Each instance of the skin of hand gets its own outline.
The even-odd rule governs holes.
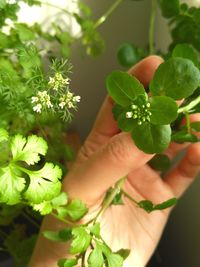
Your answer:
[[[200,170],[200,143],[190,144],[179,144],[171,143],[169,147],[165,152],[171,159],[182,149],[186,149],[185,155],[177,165],[161,179],[159,173],[148,166],[147,162],[154,156],[140,151],[134,144],[129,134],[120,132],[113,118],[112,113],[113,102],[111,98],[107,96],[98,115],[95,123],[88,137],[79,152],[76,160],[67,176],[63,182],[63,191],[68,192],[70,198],[80,198],[89,208],[89,212],[81,222],[85,222],[94,217],[99,210],[107,189],[110,187],[122,177],[127,176],[123,189],[129,193],[132,197],[138,201],[146,199],[151,200],[154,204],[159,203],[174,197],[180,197],[190,185]],[[129,199],[124,198],[125,205],[114,206],[110,206],[99,219],[101,226],[101,233],[104,239],[111,248],[116,251],[122,248],[129,248],[132,252],[126,260],[123,266],[128,267],[143,267],[147,264],[157,245],[165,225],[168,219],[171,209],[159,211],[155,211],[149,214],[135,205]],[[69,244],[62,244],[46,240],[40,233],[29,267],[52,267],[57,266],[57,260],[61,258],[66,258]],[[140,62],[131,69],[129,73],[135,76],[147,87],[152,78],[157,67],[162,63],[162,59],[157,56],[150,56]],[[44,219],[41,230],[59,230],[67,226],[50,215]],[[196,121],[200,119],[200,114],[191,115],[191,121]]]

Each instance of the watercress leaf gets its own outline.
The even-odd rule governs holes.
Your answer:
[[[104,261],[104,260],[103,256],[102,251],[99,246],[96,246],[91,252],[88,258],[88,263],[89,267],[103,267]]]
[[[121,45],[117,53],[118,60],[121,65],[125,67],[130,67],[136,64],[141,58],[140,50],[138,50],[138,48],[133,45],[129,43],[124,43],[126,44]]]
[[[88,209],[84,203],[80,200],[79,199],[75,199],[73,200],[67,205],[66,210],[67,214],[70,218],[71,219],[74,221],[80,220],[83,216],[87,213]]]
[[[162,210],[168,208],[177,204],[177,200],[176,198],[172,198],[168,200],[154,206],[153,210]]]
[[[149,99],[150,105],[149,111],[151,112],[150,121],[150,122],[154,124],[158,124],[162,125],[169,124],[176,119],[176,118],[178,114],[177,112],[178,108],[176,103],[172,98],[165,96],[156,96]]]
[[[192,122],[190,125],[190,126],[192,130],[192,131],[199,132],[200,132],[200,121],[196,122]]]
[[[180,57],[185,58],[191,60],[197,67],[199,63],[198,58],[198,54],[197,52],[191,45],[187,44],[177,44],[173,50],[172,53],[172,57]]]
[[[125,107],[131,104],[133,100],[137,97],[138,94],[143,94],[145,93],[143,85],[134,77],[125,72],[117,71],[113,71],[107,78],[106,83],[107,89],[109,94],[113,99],[116,103],[124,107]]]
[[[121,249],[115,252],[115,253],[121,256],[124,260],[129,256],[131,251],[129,250],[131,249]]]
[[[80,226],[81,227],[73,228],[72,233],[72,234],[74,238],[72,241],[69,252],[72,254],[82,253],[87,250],[88,247],[91,241],[91,237],[87,232],[84,227]]]
[[[160,7],[162,12],[162,15],[166,18],[170,18],[179,14],[180,5],[179,0],[159,0]]]
[[[61,267],[70,267],[77,266],[78,262],[78,260],[76,259],[60,259],[58,262],[58,266]]]
[[[198,137],[196,135],[189,133],[185,130],[181,131],[175,133],[171,136],[171,140],[178,143],[190,142],[193,143],[198,142]]]
[[[106,257],[108,265],[108,267],[122,267],[123,265],[124,260],[123,257],[118,254],[112,253],[111,253],[106,256]]]
[[[100,236],[100,223],[98,223],[100,222],[96,223],[93,225],[89,227],[88,228],[91,233],[96,237],[99,238]]]
[[[124,108],[117,104],[114,104],[112,111],[114,119],[117,120],[120,114],[123,112]]]
[[[0,202],[6,203],[9,205],[13,205],[18,203],[21,199],[21,193],[22,191],[25,187],[25,180],[22,176],[21,178],[21,172],[11,165],[8,166],[0,169]]]
[[[163,154],[156,154],[148,163],[152,168],[158,171],[165,171],[169,169],[171,162],[170,164],[170,160],[168,156]]]
[[[32,165],[36,163],[40,160],[40,155],[45,155],[48,147],[46,141],[42,138],[35,135],[29,136],[27,139],[21,135],[17,134],[12,138],[11,143],[11,149],[14,161],[25,161],[28,165]]]
[[[127,111],[125,111],[119,115],[117,121],[119,129],[120,129],[125,132],[129,132],[133,129],[134,123],[133,119],[131,118],[126,118],[126,115]]]
[[[55,166],[51,163],[46,163],[43,168],[37,171],[28,171],[27,174],[29,175],[30,181],[29,185],[27,190],[25,191],[24,196],[27,200],[33,204],[38,204],[46,200],[46,201],[51,200],[59,194],[61,187],[61,183],[59,180],[61,179],[62,173],[61,169],[57,166],[55,164]],[[37,194],[34,193],[37,192]]]
[[[0,129],[0,143],[8,140],[9,136],[7,131],[5,129],[1,128]]]
[[[149,213],[152,211],[153,211],[153,203],[149,200],[143,200],[139,202],[138,201],[138,206],[143,209]]]
[[[185,98],[189,96],[196,90],[200,83],[200,73],[197,67],[193,63],[193,62],[187,59],[183,58],[171,58],[160,65],[156,71],[153,79],[150,84],[150,90],[153,95],[165,95],[177,100]]]
[[[171,136],[171,130],[170,125],[154,125],[146,122],[141,125],[135,125],[133,130],[132,133],[132,137],[137,147],[143,151],[150,154],[159,153],[163,152],[168,146],[170,142]]]

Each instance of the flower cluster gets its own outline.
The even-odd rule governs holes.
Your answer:
[[[48,84],[50,87],[51,88],[56,91],[60,90],[59,89],[64,87],[69,84],[70,79],[68,77],[66,78],[65,79],[61,73],[56,73],[54,77],[49,77],[49,81]]]
[[[43,108],[52,108],[53,106],[53,104],[51,102],[50,95],[46,92],[48,91],[39,91],[36,96],[33,96],[32,99],[32,103],[35,103],[36,104],[33,108],[34,111],[38,113],[42,113],[41,112]]]
[[[59,99],[60,101],[59,105],[62,110],[65,107],[70,108],[68,109],[74,108],[72,109],[76,109],[77,103],[80,102],[81,97],[79,96],[74,96],[74,94],[68,91],[66,94]]]
[[[138,125],[141,125],[143,122],[150,121],[151,112],[149,111],[150,105],[150,104],[148,101],[147,103],[140,106],[134,105],[136,104],[131,105],[131,110],[127,112],[126,113],[126,118],[131,119],[131,118],[137,120]]]

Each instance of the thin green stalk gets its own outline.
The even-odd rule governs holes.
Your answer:
[[[149,55],[154,54],[154,45],[155,29],[155,19],[157,4],[157,0],[152,0],[151,5],[150,24],[149,22]]]
[[[181,113],[189,113],[190,111],[191,110],[200,103],[200,96],[197,97],[197,98],[192,101],[187,105],[178,109],[178,113],[180,114]]]
[[[138,205],[138,202],[131,196],[125,191],[122,189],[121,190],[122,194],[126,197],[133,202]]]
[[[70,225],[74,225],[74,223],[66,219],[59,217],[56,213],[52,212],[53,213],[49,214],[61,221],[65,223]]]
[[[95,28],[96,28],[103,24],[107,19],[114,11],[121,3],[123,0],[116,0],[112,6],[108,9],[106,13],[97,20],[95,24]]]
[[[102,206],[102,207],[95,217],[96,218],[92,219],[93,224],[95,224],[100,215],[102,215],[110,205],[117,194],[118,194],[122,187],[125,181],[126,177],[124,177],[120,179],[116,184],[112,192],[105,201]]]
[[[189,113],[185,113],[186,121],[187,132],[190,133],[191,133],[190,120]]]
[[[33,218],[24,211],[20,214],[22,214],[22,216],[35,226],[38,228],[40,228],[40,225],[34,220],[33,219]]]

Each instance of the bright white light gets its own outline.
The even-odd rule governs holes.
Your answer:
[[[43,30],[47,30],[51,32],[53,31],[51,26],[52,22],[54,22],[58,23],[61,28],[70,32],[73,36],[77,36],[80,32],[80,27],[77,23],[74,18],[67,14],[62,12],[62,11],[57,8],[50,6],[51,4],[67,10],[67,11],[72,13],[73,12],[79,13],[78,5],[77,4],[77,0],[70,1],[56,0],[46,0],[42,1],[45,2],[49,4],[50,5],[45,5],[45,4],[40,7],[34,6],[30,7],[27,5],[23,3],[20,4],[21,8],[18,14],[19,20],[21,22],[27,23],[27,24],[31,25],[37,22],[41,24]]]

